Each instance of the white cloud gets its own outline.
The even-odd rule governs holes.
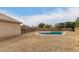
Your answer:
[[[23,16],[23,20],[25,24],[32,26],[34,25],[34,26],[42,22],[49,24],[53,24],[52,25],[59,22],[71,21],[75,21],[76,17],[79,17],[79,8],[69,8],[66,10],[64,10],[59,8],[55,10],[58,10],[55,12],[51,12],[38,15],[27,16]]]
[[[44,23],[47,23],[47,24],[52,24],[52,25],[59,22],[65,22],[65,21],[75,21],[76,17],[79,17],[79,8],[68,8],[67,10],[61,9],[61,8],[58,8],[56,9],[56,12],[53,12],[53,11],[50,12],[49,11],[46,13],[46,12],[42,14],[38,14],[38,15],[31,15],[31,16],[27,16],[25,15],[25,16],[20,16],[19,18],[18,15],[16,15],[12,13],[12,15],[11,12],[7,12],[7,11],[3,13],[9,14],[9,16],[13,15],[14,18],[18,19],[23,22],[25,24],[30,26],[35,26],[35,25],[38,25],[40,23],[44,22]],[[2,11],[1,11],[2,12]],[[6,13],[7,12],[7,13]]]

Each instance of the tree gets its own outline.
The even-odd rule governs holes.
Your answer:
[[[58,27],[56,28],[60,29],[64,28],[64,23],[59,23],[54,25],[56,26],[54,27]]]
[[[40,23],[38,26],[40,28],[42,28],[46,25],[44,23]]]
[[[79,17],[78,17],[75,23],[75,26],[78,27],[79,27]]]
[[[75,28],[75,22],[73,22],[71,28]]]
[[[40,28],[50,28],[52,26],[47,24],[41,23],[37,26]]]
[[[50,25],[46,25],[48,24],[44,25],[44,28],[50,28],[52,26]]]
[[[72,28],[74,31],[75,23],[76,22],[67,22],[63,23],[59,23],[54,26],[58,28],[58,29],[67,28]]]
[[[72,26],[73,22],[65,22],[64,24],[65,28],[71,28],[73,25]]]

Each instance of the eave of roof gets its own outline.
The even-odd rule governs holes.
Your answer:
[[[11,23],[22,24],[22,22],[16,22],[8,21],[0,20],[0,22],[4,22]]]
[[[11,17],[4,14],[0,13],[0,22],[3,22],[14,23],[20,24],[23,23]]]

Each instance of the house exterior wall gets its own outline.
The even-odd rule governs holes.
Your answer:
[[[75,32],[79,33],[79,28],[75,28]]]
[[[21,34],[21,28],[20,24],[12,23],[4,22],[0,22],[0,37],[5,37],[10,36],[17,35]]]

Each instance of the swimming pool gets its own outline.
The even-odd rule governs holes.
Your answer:
[[[55,36],[60,35],[64,35],[64,32],[60,31],[43,31],[45,32],[40,32],[36,34],[45,35],[57,35]]]

